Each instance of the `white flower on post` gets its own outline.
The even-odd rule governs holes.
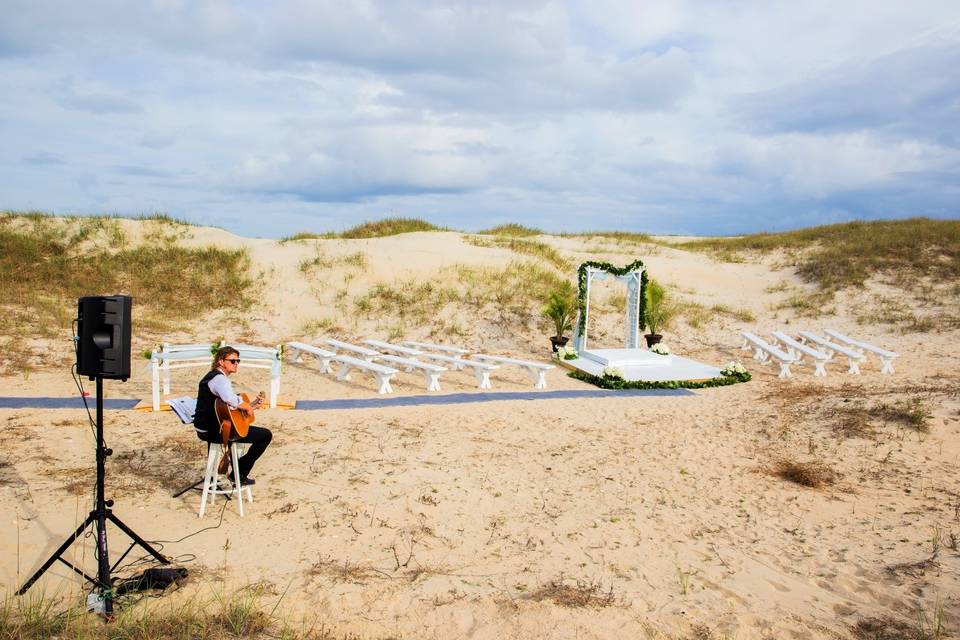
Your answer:
[[[617,367],[607,366],[603,371],[603,377],[624,379],[624,374],[623,370]]]
[[[722,370],[723,375],[746,374],[747,372],[746,368],[738,361],[732,361],[727,363]]]
[[[657,343],[650,348],[650,351],[657,354],[666,356],[670,354],[670,350],[668,346],[664,343]]]
[[[557,351],[557,358],[564,360],[572,360],[578,357],[577,351],[571,346],[562,346]]]

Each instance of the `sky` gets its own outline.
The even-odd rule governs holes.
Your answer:
[[[913,217],[960,218],[960,4],[957,0],[641,1],[544,2],[529,0],[466,2],[254,0],[0,0],[0,209],[134,216],[160,213],[248,236],[279,238],[303,231],[337,231],[383,217],[412,217],[470,232],[512,222],[552,231],[618,230],[687,235],[716,235],[781,230],[846,221]]]

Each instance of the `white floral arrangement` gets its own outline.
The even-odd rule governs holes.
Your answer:
[[[578,358],[577,351],[571,346],[563,346],[558,348],[557,353],[557,357],[562,360],[572,360]]]
[[[623,370],[617,367],[608,366],[604,368],[603,373],[603,377],[608,378],[613,378],[624,379],[624,374]]]
[[[667,344],[662,343],[658,343],[653,345],[649,350],[654,353],[665,356],[670,354],[670,350]]]
[[[725,365],[721,372],[725,375],[729,376],[737,374],[743,374],[747,373],[746,368],[738,361],[731,361]]]

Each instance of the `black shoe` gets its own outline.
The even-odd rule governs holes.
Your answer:
[[[242,477],[241,476],[240,481],[241,486],[246,486],[255,485],[256,482],[254,478],[248,477]]]

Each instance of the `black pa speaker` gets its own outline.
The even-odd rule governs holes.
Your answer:
[[[97,378],[126,380],[130,377],[131,347],[131,321],[132,297],[123,295],[113,296],[91,296],[78,298],[77,370],[79,374]]]

